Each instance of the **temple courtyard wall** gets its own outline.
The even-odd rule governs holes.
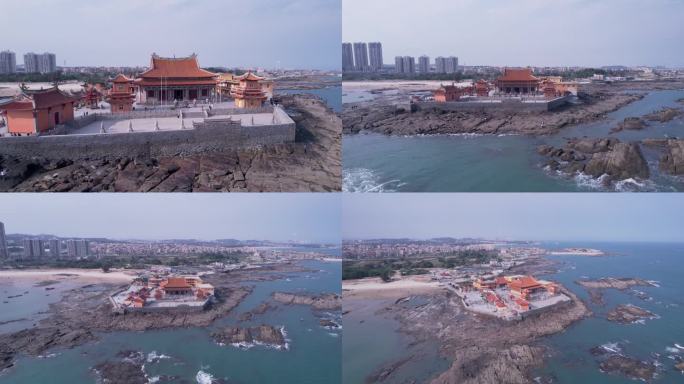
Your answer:
[[[216,152],[231,149],[265,146],[294,142],[296,129],[294,121],[279,107],[275,111],[268,114],[254,114],[255,119],[248,118],[249,110],[231,116],[189,119],[185,129],[180,129],[180,122],[175,111],[170,118],[159,118],[159,121],[172,120],[174,125],[173,130],[163,125],[159,131],[153,129],[156,120],[149,119],[144,122],[148,130],[140,131],[127,132],[98,133],[89,133],[88,124],[99,128],[100,123],[127,125],[126,119],[137,115],[122,114],[118,115],[91,115],[71,126],[65,126],[66,134],[14,137],[0,137],[0,156],[11,156],[21,158],[39,157],[51,160],[113,157],[157,157],[182,156]],[[87,134],[68,134],[77,131],[88,132]],[[136,122],[138,129],[142,129],[140,122]]]

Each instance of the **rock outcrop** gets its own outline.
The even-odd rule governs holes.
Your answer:
[[[614,128],[609,132],[613,133],[618,132],[624,130],[640,130],[646,127],[646,123],[642,119],[638,117],[627,117]]]
[[[634,323],[638,321],[648,319],[652,319],[656,317],[652,312],[636,306],[627,304],[628,305],[620,305],[608,312],[606,316],[607,320],[623,324],[629,324]]]
[[[646,382],[652,381],[656,372],[656,366],[652,363],[645,362],[628,356],[613,354],[608,357],[600,363],[600,369],[605,372],[612,373],[617,373],[625,376],[631,379],[640,380]]]
[[[248,328],[234,327],[225,327],[211,334],[212,338],[219,344],[227,344],[244,346],[259,345],[265,345],[280,348],[285,348],[287,343],[282,329],[267,325],[262,325]]]
[[[280,292],[275,292],[273,295],[273,299],[284,304],[291,304],[308,305],[315,309],[324,310],[334,310],[341,309],[342,303],[341,295],[333,294],[311,295]]]
[[[632,178],[647,179],[650,174],[648,165],[642,153],[638,143],[623,143],[616,139],[599,138],[593,139],[570,139],[563,148],[556,148],[546,145],[538,147],[538,153],[550,159],[547,164],[550,169],[570,173],[582,172],[596,178],[606,175],[612,180],[621,180]]]
[[[659,162],[659,169],[663,172],[674,175],[684,175],[684,139],[673,139],[671,140],[667,140],[664,152]]]

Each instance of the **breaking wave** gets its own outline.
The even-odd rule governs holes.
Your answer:
[[[398,188],[406,184],[397,179],[381,182],[379,176],[372,170],[363,168],[343,169],[343,183],[342,188],[343,192],[360,192],[364,193],[369,192],[396,192]]]
[[[214,380],[214,379],[213,375],[202,370],[200,370],[196,375],[196,382],[199,384],[212,384]]]

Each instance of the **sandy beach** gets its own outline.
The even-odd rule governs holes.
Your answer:
[[[345,280],[342,285],[343,295],[344,299],[366,299],[389,298],[397,298],[414,295],[431,293],[436,292],[442,289],[438,282],[431,281],[428,276],[410,276],[397,279],[388,283],[383,282],[380,278],[367,278],[355,280]]]
[[[4,281],[14,279],[23,279],[40,281],[41,280],[77,280],[88,283],[107,282],[111,283],[126,282],[132,281],[135,276],[135,271],[113,270],[106,273],[100,270],[86,269],[35,269],[31,270],[0,270],[0,281]]]

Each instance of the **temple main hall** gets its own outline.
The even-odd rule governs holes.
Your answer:
[[[218,75],[200,68],[196,55],[180,58],[165,58],[152,54],[150,69],[140,74],[134,83],[138,88],[138,103],[154,105],[177,102],[188,102],[209,100],[215,98],[218,79]]]

